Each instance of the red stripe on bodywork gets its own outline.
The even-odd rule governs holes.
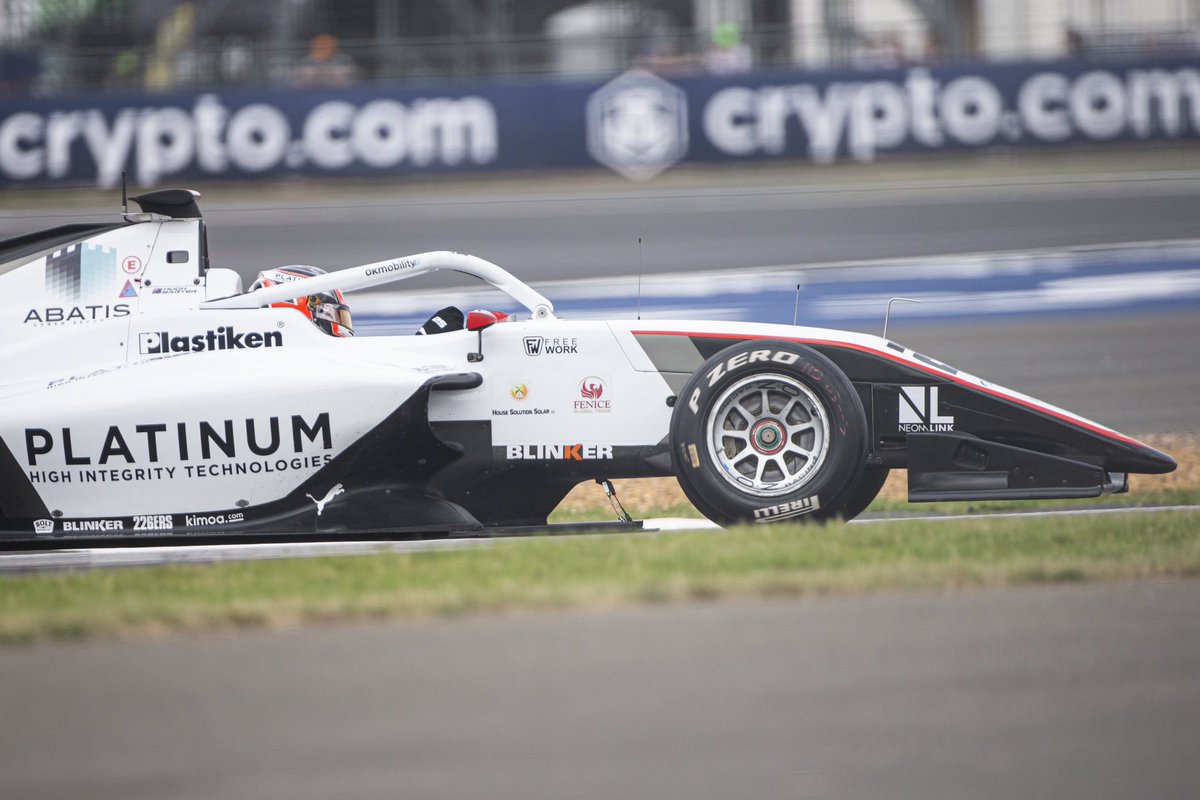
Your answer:
[[[789,341],[809,345],[822,345],[853,350],[885,358],[895,363],[947,379],[962,386],[1023,406],[1105,437],[1142,448],[1154,450],[1147,445],[1137,440],[1119,433],[1058,412],[1053,409],[1019,398],[991,388],[973,384],[954,375],[926,364],[911,362],[886,351],[842,341],[759,335],[711,333],[697,333],[677,331],[631,331],[632,335],[665,336],[683,336],[699,338],[748,340],[772,340]]]

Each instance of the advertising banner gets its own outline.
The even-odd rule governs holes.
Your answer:
[[[785,158],[825,163],[841,159],[869,161],[889,153],[1190,139],[1200,138],[1200,64],[1189,61],[1107,63],[1049,62],[1000,65],[916,66],[889,70],[830,72],[777,71],[730,76],[658,76],[635,69],[606,82],[416,87],[367,86],[336,90],[238,89],[155,94],[0,99],[0,186],[75,183],[115,186],[124,170],[136,186],[293,174],[357,176],[573,168],[602,165],[635,180],[646,180],[678,163]]]

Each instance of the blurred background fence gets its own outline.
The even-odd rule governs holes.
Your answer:
[[[867,162],[887,153],[1108,143],[1195,142],[1200,136],[1200,0],[617,0],[571,3],[566,0],[206,0],[0,0],[0,184],[115,185],[126,171],[137,186],[178,179],[399,175],[607,167],[633,180],[647,180],[678,164],[789,159],[826,163],[846,158]]]
[[[918,63],[1083,57],[1098,61],[1197,54],[1200,0],[685,0],[425,0],[421,3],[389,0],[0,0],[0,95],[51,96],[64,93],[244,86],[297,86],[411,82],[591,78],[642,65],[663,74],[727,73],[776,68],[876,68]]]

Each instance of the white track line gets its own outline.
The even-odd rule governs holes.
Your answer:
[[[850,524],[872,524],[915,520],[937,522],[963,520],[1030,518],[1085,516],[1112,514],[1132,514],[1158,512],[1193,511],[1200,511],[1200,505],[1179,505],[1175,506],[1102,508],[1004,512],[979,514],[941,515],[915,516],[910,517],[900,516],[853,520]]]
[[[848,525],[863,525],[912,521],[935,522],[967,520],[1029,518],[1103,515],[1108,514],[1130,514],[1156,512],[1200,511],[1200,505],[1178,505],[1151,507],[1124,507],[1005,512],[976,514],[891,516],[854,519]],[[646,531],[696,531],[721,529],[717,524],[705,519],[683,518],[645,519],[644,524]]]
[[[52,570],[153,566],[169,564],[201,564],[274,559],[366,555],[388,552],[401,553],[464,549],[495,544],[502,539],[474,537],[411,541],[342,541],[299,543],[267,543],[76,549],[0,554],[0,574]],[[965,515],[934,515],[859,519],[849,525],[865,525],[912,521],[926,522],[1131,514],[1159,512],[1200,511],[1200,504],[1157,507],[1113,508],[993,513]],[[706,519],[678,518],[645,519],[643,532],[650,533],[694,532],[720,530],[720,526]],[[583,534],[590,538],[622,535],[610,533]],[[503,541],[521,541],[520,537],[503,537]]]
[[[295,543],[265,543],[76,549],[0,554],[0,572],[18,572],[57,569],[80,569],[188,564],[355,555],[367,555],[385,552],[409,552],[462,549],[495,541],[490,539],[440,539],[409,541],[346,541]]]

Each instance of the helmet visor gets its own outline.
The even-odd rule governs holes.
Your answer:
[[[338,326],[343,329],[341,335],[353,335],[353,324],[349,308],[345,304],[337,303],[319,303],[311,306],[314,319],[324,320]]]

